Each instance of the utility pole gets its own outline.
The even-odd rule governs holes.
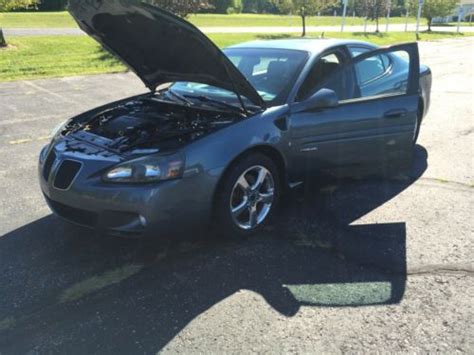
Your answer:
[[[460,4],[458,14],[457,32],[458,34],[460,31],[460,23],[462,18],[464,14],[464,9]]]
[[[408,25],[409,13],[410,3],[411,2],[407,1],[406,6],[406,16],[405,14],[406,19],[405,26],[405,32],[409,31],[408,30]]]
[[[391,9],[391,0],[387,0],[387,9],[386,26],[386,32],[390,31],[389,30],[390,13]]]
[[[342,20],[341,28],[341,32],[344,32],[345,22],[346,14],[347,10],[348,0],[343,0],[343,5],[344,5],[343,9]]]
[[[419,0],[419,3],[417,17],[416,32],[416,36],[418,40],[419,37],[419,28],[421,15],[424,2],[424,0]]]

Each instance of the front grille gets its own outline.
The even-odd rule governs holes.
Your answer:
[[[68,206],[60,203],[49,198],[45,196],[52,210],[58,215],[63,218],[72,222],[87,226],[92,227],[96,226],[98,218],[97,214],[92,212]]]
[[[48,155],[45,161],[43,169],[43,176],[46,181],[48,181],[48,180],[51,170],[53,164],[56,159],[56,155],[54,151],[54,149],[52,149]]]
[[[68,189],[81,168],[82,164],[78,162],[70,160],[64,160],[59,167],[55,177],[54,183],[54,187],[60,189]]]

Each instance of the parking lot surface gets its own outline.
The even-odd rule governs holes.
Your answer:
[[[197,235],[171,242],[114,239],[63,223],[48,210],[38,186],[36,161],[41,147],[47,143],[51,130],[66,118],[103,103],[145,91],[143,85],[131,74],[106,75],[5,83],[0,86],[0,353],[155,353],[200,352],[204,353],[295,352],[384,352],[388,351],[447,352],[474,352],[473,334],[474,254],[473,227],[474,39],[420,43],[421,61],[431,67],[434,78],[431,109],[423,124],[411,175],[384,179],[378,177],[339,181],[309,182],[286,198],[278,223],[255,238],[237,242]]]

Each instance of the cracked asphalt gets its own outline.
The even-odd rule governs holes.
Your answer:
[[[67,117],[109,101],[145,91],[143,86],[131,73],[5,83],[0,84],[0,331],[0,354],[35,353],[202,353],[406,352],[474,353],[474,315],[473,168],[474,38],[420,43],[421,61],[431,67],[434,79],[431,110],[423,125],[411,175],[385,179],[378,177],[338,180],[326,179],[310,182],[287,196],[277,224],[253,239],[230,243],[217,236],[209,238],[202,232],[174,241],[136,241],[115,239],[65,224],[51,214],[43,200],[37,182],[36,160],[52,129]]]

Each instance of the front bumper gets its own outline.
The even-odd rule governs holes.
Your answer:
[[[41,189],[49,206],[54,213],[70,222],[115,235],[127,237],[144,236],[157,236],[166,237],[173,233],[189,231],[205,224],[211,214],[213,190],[218,181],[203,173],[175,180],[143,185],[111,184],[102,181],[100,172],[114,165],[117,161],[97,156],[89,156],[76,152],[69,152],[59,148],[57,143],[45,148],[41,153],[38,172]],[[59,189],[57,181],[63,161],[76,161],[80,167],[68,185],[63,182]]]

